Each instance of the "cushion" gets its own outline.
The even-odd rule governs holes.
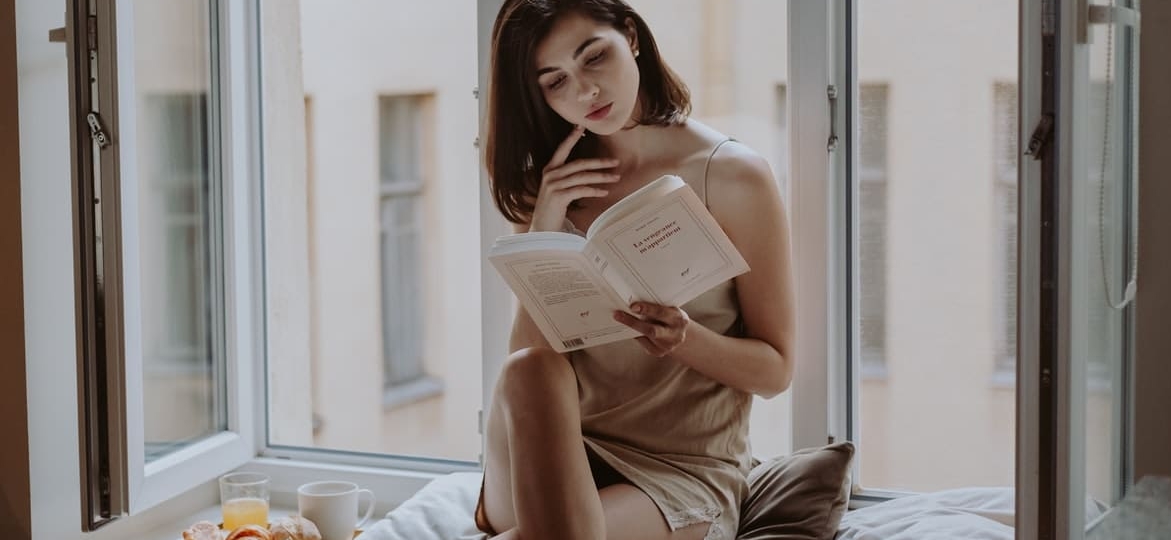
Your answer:
[[[741,521],[737,538],[741,540],[813,540],[834,539],[841,519],[847,508],[851,484],[849,478],[850,464],[855,451],[851,442],[841,442],[822,447],[799,450],[791,454],[771,459],[754,467],[748,477],[750,492],[741,509]]]

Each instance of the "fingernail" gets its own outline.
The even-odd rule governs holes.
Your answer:
[[[632,306],[632,310],[636,313],[641,313],[643,309],[641,305],[636,304]]]

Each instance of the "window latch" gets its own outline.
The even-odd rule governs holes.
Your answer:
[[[829,85],[827,88],[827,96],[829,101],[830,115],[830,134],[827,143],[827,151],[832,152],[836,150],[840,138],[836,135],[838,91],[835,85]]]
[[[1033,158],[1037,160],[1041,159],[1041,152],[1044,148],[1051,141],[1054,118],[1050,112],[1041,117],[1031,136],[1026,150],[1024,154],[1033,156]]]
[[[100,149],[106,148],[110,143],[109,138],[99,117],[96,112],[91,112],[87,114],[87,120],[93,140],[97,143]]]

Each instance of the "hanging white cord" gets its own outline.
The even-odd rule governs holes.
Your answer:
[[[1127,224],[1127,231],[1136,230],[1131,240],[1130,269],[1122,299],[1118,302],[1114,302],[1106,263],[1105,206],[1108,165],[1112,147],[1110,133],[1112,110],[1114,39],[1114,27],[1117,23],[1112,20],[1107,23],[1106,81],[1105,81],[1103,143],[1099,185],[1099,256],[1106,303],[1115,310],[1122,310],[1134,299],[1136,291],[1138,255],[1138,241],[1137,228]],[[1131,205],[1132,219],[1137,220],[1138,204],[1137,176],[1131,187]],[[1135,67],[1133,63],[1134,55],[1130,55],[1132,62],[1130,66],[1132,74]],[[1109,6],[1114,9],[1116,0],[1110,0]]]

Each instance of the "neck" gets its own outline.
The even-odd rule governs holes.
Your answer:
[[[598,137],[599,155],[616,159],[620,161],[619,171],[636,169],[642,164],[653,159],[655,155],[659,155],[665,150],[661,147],[672,139],[663,137],[662,129],[671,129],[658,126],[634,125],[633,127],[625,128],[610,135]]]

